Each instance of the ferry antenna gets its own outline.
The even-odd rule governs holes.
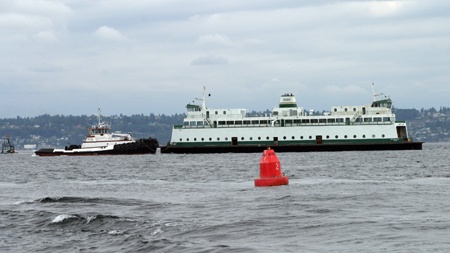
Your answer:
[[[373,101],[375,101],[378,99],[375,97],[384,95],[384,93],[377,93],[379,94],[375,93],[375,91],[374,84],[375,86],[374,82],[372,82],[372,86],[373,96]]]

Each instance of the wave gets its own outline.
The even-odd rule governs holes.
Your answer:
[[[27,201],[17,202],[27,204],[32,203],[53,204],[51,203],[74,204],[105,204],[119,206],[136,206],[140,207],[144,206],[147,208],[159,208],[163,207],[168,204],[151,202],[133,199],[128,199],[106,198],[93,198],[87,197],[65,196],[59,197],[47,197],[41,198],[31,202]]]
[[[105,199],[96,198],[76,197],[46,197],[36,200],[36,202],[45,203],[96,203],[105,202]]]
[[[60,215],[59,215],[52,220],[51,223],[63,223],[69,221],[73,219],[79,220],[81,218],[77,215],[63,214],[62,214]]]
[[[120,219],[120,217],[111,215],[103,215],[99,214],[95,215],[88,215],[84,216],[76,214],[60,214],[55,217],[51,222],[53,224],[66,224],[72,222],[70,221],[75,221],[87,224],[92,223],[92,222],[97,220],[102,222],[107,221],[111,221],[126,220],[128,219]]]

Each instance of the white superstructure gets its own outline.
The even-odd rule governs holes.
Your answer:
[[[88,130],[88,134],[81,145],[81,149],[90,148],[98,148],[103,149],[108,148],[112,149],[116,144],[121,144],[135,142],[135,140],[130,133],[126,134],[118,133],[119,132],[112,133],[110,132],[111,128],[110,124],[105,122],[101,121],[101,112],[99,108],[98,110],[97,116],[98,120],[97,125],[92,125]]]
[[[203,97],[200,104],[187,104],[187,117],[183,121],[183,125],[174,126],[169,146],[207,146],[230,145],[291,145],[333,143],[366,143],[403,142],[408,140],[406,124],[404,121],[396,121],[395,115],[392,111],[392,102],[389,97],[374,93],[374,99],[371,105],[355,106],[333,106],[330,111],[320,115],[313,115],[302,107],[298,107],[295,97],[291,92],[281,96],[279,106],[273,109],[269,115],[257,116],[249,116],[246,109],[217,109],[207,108]],[[383,96],[380,100],[378,96]]]

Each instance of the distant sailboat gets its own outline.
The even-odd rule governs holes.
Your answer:
[[[15,147],[12,142],[10,138],[6,135],[5,135],[3,139],[2,148],[1,154],[11,154],[16,153],[15,148]]]

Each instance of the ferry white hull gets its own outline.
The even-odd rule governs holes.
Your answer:
[[[378,94],[374,94],[374,101],[371,105],[361,106],[338,106],[332,107],[330,112],[319,115],[306,111],[301,107],[297,107],[296,101],[293,94],[286,94],[281,96],[279,107],[274,108],[270,115],[260,116],[248,116],[245,109],[206,109],[204,97],[202,105],[187,104],[188,113],[182,125],[174,126],[171,139],[167,146],[161,148],[161,153],[208,153],[231,152],[259,152],[270,146],[276,151],[289,152],[324,151],[357,150],[422,149],[422,142],[413,142],[408,136],[406,123],[402,121],[397,121],[391,109],[392,101],[386,97],[380,100],[375,99]]]
[[[310,126],[288,127],[243,128],[238,128],[216,129],[212,128],[196,129],[174,129],[172,133],[172,140],[169,145],[161,148],[161,153],[200,153],[247,152],[261,152],[268,147],[272,147],[275,151],[282,152],[334,151],[357,150],[394,150],[403,149],[405,150],[422,148],[422,142],[413,142],[408,139],[398,135],[404,127],[405,122],[387,125],[335,126]],[[183,142],[178,142],[175,140],[186,140]]]

